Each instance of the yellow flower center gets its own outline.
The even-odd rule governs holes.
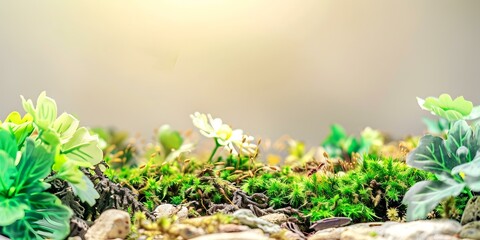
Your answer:
[[[218,130],[216,131],[216,135],[220,138],[224,140],[225,140],[229,139],[232,135],[232,131],[231,127],[226,124],[222,124]]]

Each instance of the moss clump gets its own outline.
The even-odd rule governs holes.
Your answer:
[[[241,188],[248,193],[263,192],[270,198],[269,204],[276,208],[289,206],[300,209],[305,214],[310,215],[312,221],[335,216],[351,217],[354,222],[388,220],[387,213],[388,208],[394,208],[403,216],[405,208],[401,203],[404,194],[415,182],[433,178],[433,175],[423,171],[419,171],[409,167],[402,162],[389,158],[367,158],[353,170],[343,173],[334,174],[322,172],[318,172],[309,176],[292,172],[287,169],[274,174],[268,173],[245,180]]]

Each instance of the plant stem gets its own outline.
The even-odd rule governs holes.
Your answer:
[[[217,138],[214,138],[215,142],[215,147],[211,154],[209,158],[209,163],[212,163],[212,160],[216,152],[221,145],[219,144]]]
[[[469,195],[469,198],[472,198],[473,196],[472,192],[470,191],[472,190],[467,190],[467,194]]]

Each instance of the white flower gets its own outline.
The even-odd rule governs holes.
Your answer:
[[[229,125],[223,123],[223,121],[219,118],[214,118],[209,114],[205,115],[198,112],[196,112],[190,116],[192,119],[194,125],[199,129],[201,134],[209,138],[214,138],[219,145],[223,146],[234,155],[241,153],[249,155],[254,155],[257,149],[257,145],[251,142],[255,139],[252,136],[244,135],[242,129],[237,129],[233,130]]]

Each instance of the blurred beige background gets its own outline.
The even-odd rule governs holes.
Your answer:
[[[429,116],[417,106],[415,97],[435,95],[446,92],[456,96],[460,94],[480,105],[480,1],[404,0],[399,1],[251,0],[54,1],[14,1],[0,0],[0,115],[2,119],[12,110],[21,109],[20,94],[33,99],[43,90],[56,100],[60,109],[77,115],[83,125],[100,126],[112,125],[148,136],[155,128],[166,122],[179,129],[193,128],[189,116],[193,111],[208,112],[255,136],[278,137],[285,133],[313,144],[319,143],[326,135],[330,124],[336,122],[344,125],[348,132],[356,134],[365,126],[381,129],[398,137],[423,132],[422,116]]]

